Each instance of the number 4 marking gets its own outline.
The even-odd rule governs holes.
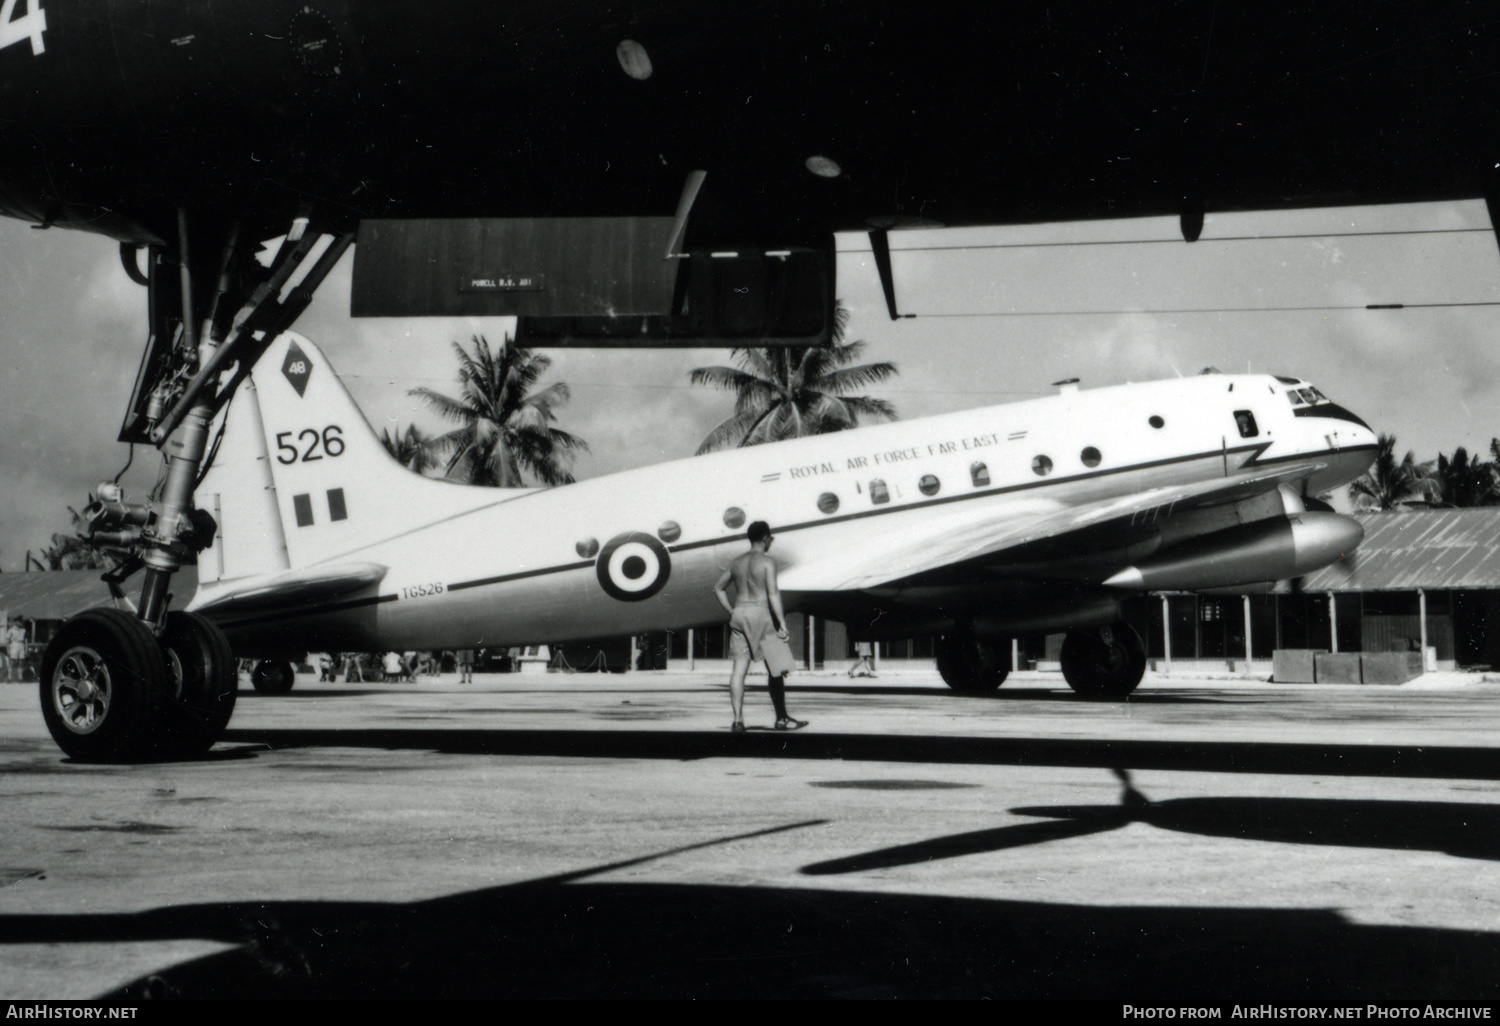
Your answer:
[[[15,10],[18,0],[4,0],[0,10],[0,49],[25,40],[30,39],[33,57],[45,52],[44,33],[47,27],[46,15],[40,6],[41,0],[27,0],[27,13],[17,17]]]

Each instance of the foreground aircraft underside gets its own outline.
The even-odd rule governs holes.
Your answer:
[[[905,227],[1173,214],[1194,241],[1209,210],[1490,196],[1500,158],[1500,31],[1485,5],[1243,7],[1122,4],[1109,10],[830,0],[824,3],[572,0],[448,0],[416,7],[391,0],[8,0],[0,9],[0,214],[117,239],[127,274],[150,290],[147,343],[118,437],[164,450],[169,470],[154,504],[134,507],[110,492],[92,510],[94,539],[135,548],[139,612],[91,611],[69,624],[47,661],[49,722],[68,751],[102,758],[202,751],[222,732],[234,699],[224,634],[198,614],[166,612],[173,572],[212,544],[217,526],[195,496],[211,423],[357,239],[352,310],[357,315],[516,315],[527,344],[690,345],[821,344],[831,337],[836,292],[832,232],[866,230],[891,316],[899,312],[887,232]],[[837,611],[871,600],[909,628],[980,638],[1015,627],[993,599],[1002,592],[1027,609],[1108,608],[1111,588],[1154,580],[1156,552],[1180,541],[1147,525],[1232,508],[1241,531],[1270,516],[1301,518],[1239,547],[1301,554],[1319,518],[1296,511],[1297,475],[1245,442],[1174,455],[1183,469],[1220,460],[1225,482],[1255,475],[1248,498],[1168,476],[1147,488],[1189,488],[1154,511],[1134,510],[1105,484],[1125,474],[1072,475],[1081,448],[1055,454],[1058,503],[1091,511],[1052,532],[1086,539],[1091,556],[1061,573],[1048,534],[963,547],[999,478],[960,503],[952,490],[968,469],[943,469],[939,494],[837,528],[858,533],[907,517],[948,524],[932,542],[953,558],[928,566],[910,552],[885,553],[906,576],[814,574],[811,547],[788,574],[807,608]],[[585,589],[596,555],[580,555],[554,581]],[[101,718],[64,725],[67,701]],[[255,259],[264,239],[282,239],[268,268]],[[780,525],[822,522],[790,506]],[[516,511],[559,500],[517,496]],[[675,576],[696,563],[671,551]],[[827,527],[786,531],[812,542]],[[487,585],[457,591],[481,602]]]

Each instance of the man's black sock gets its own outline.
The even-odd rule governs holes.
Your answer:
[[[785,702],[784,675],[771,675],[768,681],[768,687],[777,718],[782,719],[788,718]]]

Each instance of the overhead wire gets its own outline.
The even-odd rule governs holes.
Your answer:
[[[583,381],[568,379],[569,388],[586,388],[640,390],[688,390],[708,394],[709,390],[703,386],[687,384]],[[919,395],[934,394],[1017,395],[1051,394],[1051,391],[984,389],[882,389],[882,393]],[[349,373],[341,372],[339,378],[379,379],[390,382],[451,380],[451,377]]]
[[[1117,316],[1135,313],[1157,315],[1321,312],[1376,310],[1500,307],[1500,300],[1415,303],[1321,304],[1255,307],[1236,306],[1181,308],[1121,308],[1094,310],[1020,310],[943,312],[911,314],[912,319],[963,318]],[[1186,245],[1180,237],[1147,239],[1047,241],[1043,242],[963,243],[892,247],[892,253],[949,252],[1017,249],[1073,248],[1100,246],[1160,245]],[[1494,235],[1494,229],[1487,227],[1409,229],[1370,231],[1294,233],[1205,237],[1191,244],[1198,247],[1214,243],[1347,238],[1473,234]],[[866,253],[871,249],[846,249],[841,252]]]
[[[960,243],[926,245],[892,246],[891,253],[921,252],[1059,248],[1099,246],[1157,245],[1189,245],[1179,236],[1143,239],[1095,239],[1036,242]],[[1190,245],[1201,248],[1207,244],[1231,242],[1407,236],[1458,234],[1494,234],[1494,228],[1409,229],[1374,231],[1291,233],[1280,234],[1201,237]],[[842,253],[872,253],[873,248],[851,247],[838,251]]]
[[[1494,301],[1463,301],[1432,303],[1395,303],[1339,304],[1296,306],[1176,308],[1141,308],[1090,310],[1041,311],[989,311],[912,314],[913,319],[958,318],[1108,316],[1135,314],[1170,315],[1236,313],[1273,313],[1351,311],[1487,307],[1500,306],[1500,300]]]

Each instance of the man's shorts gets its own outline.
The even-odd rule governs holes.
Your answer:
[[[787,643],[776,635],[773,619],[769,610],[758,606],[741,606],[734,609],[730,619],[731,639],[731,656],[736,659],[748,656],[755,660],[763,660],[771,676],[782,676],[794,669],[796,664]]]

